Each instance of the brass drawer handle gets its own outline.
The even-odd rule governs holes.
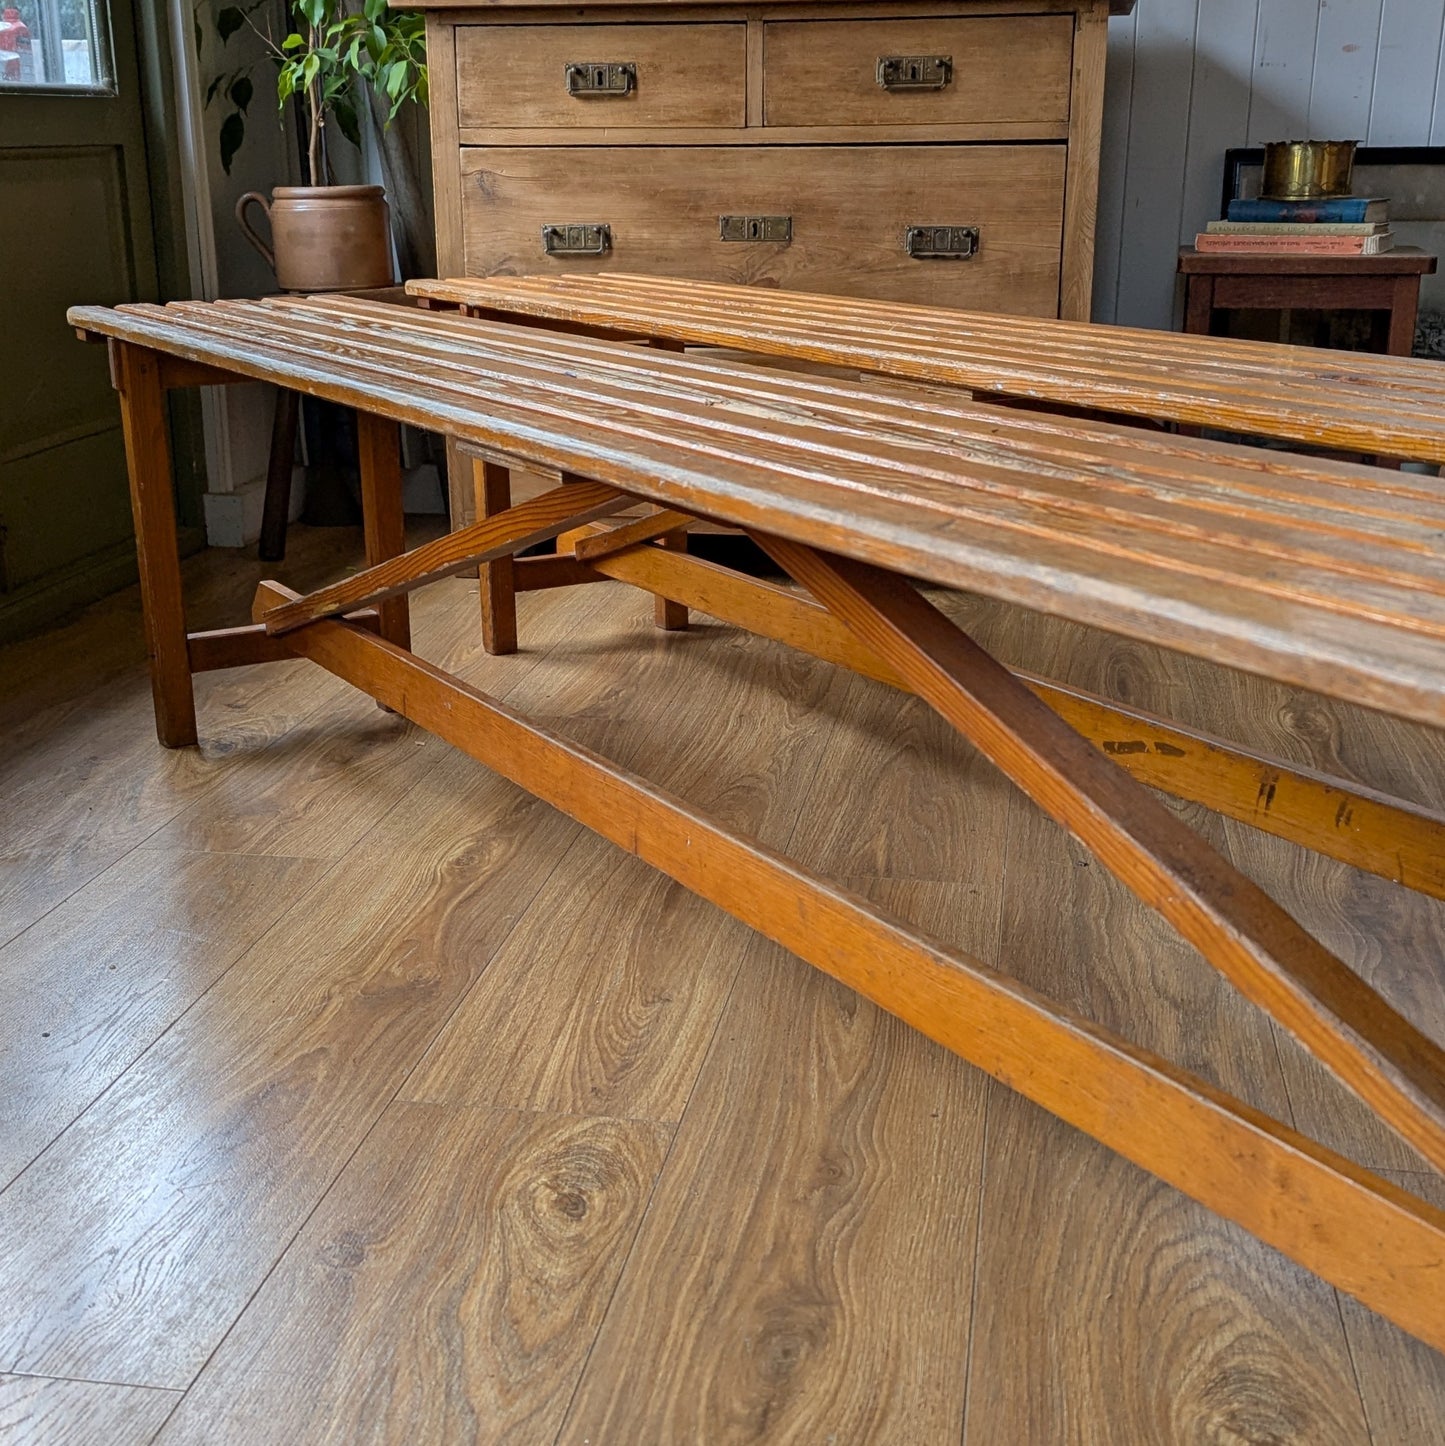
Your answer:
[[[546,254],[556,256],[601,256],[611,248],[611,226],[603,223],[558,223],[543,225],[541,229],[543,247]]]
[[[725,242],[755,242],[790,243],[792,238],[792,220],[790,215],[720,215],[719,219],[720,239]]]
[[[631,62],[570,62],[565,65],[566,87],[570,95],[578,97],[621,97],[630,94],[636,87],[636,64]]]
[[[905,229],[904,248],[909,256],[916,259],[971,259],[978,253],[980,238],[979,227],[935,226],[912,225]]]
[[[880,56],[877,61],[876,78],[879,86],[890,92],[932,90],[942,90],[951,83],[953,66],[952,57],[947,55],[935,56]]]

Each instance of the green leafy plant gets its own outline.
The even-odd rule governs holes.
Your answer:
[[[387,125],[410,99],[427,104],[424,20],[420,13],[388,10],[386,0],[361,0],[360,10],[349,9],[347,0],[290,0],[284,17],[292,29],[278,39],[271,26],[275,0],[250,0],[250,4],[225,6],[215,14],[215,30],[223,45],[240,30],[250,28],[259,38],[276,70],[276,96],[282,113],[293,96],[301,99],[306,118],[309,171],[312,184],[328,184],[332,178],[327,146],[328,121],[332,121],[347,139],[360,146],[357,85],[369,85],[384,105]],[[208,107],[221,96],[232,108],[222,122],[219,139],[222,164],[227,173],[245,135],[245,119],[254,94],[250,63],[215,76],[204,99]]]

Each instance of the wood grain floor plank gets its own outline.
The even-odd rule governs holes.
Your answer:
[[[7,739],[0,770],[0,944],[12,937],[163,827],[214,785],[216,772],[203,752],[162,752],[147,745],[150,705],[137,592],[133,587],[85,611],[77,620],[39,637],[0,648],[0,729]],[[345,695],[330,678],[309,679],[305,668],[282,664],[270,674],[247,668],[197,680],[213,733],[223,728],[233,748],[258,736],[272,737],[327,699]],[[198,626],[220,625],[244,616],[262,564],[232,552],[200,554],[183,565],[191,620]],[[283,573],[303,586],[344,569],[360,538],[359,530],[296,528]],[[278,719],[267,710],[287,698],[297,712]],[[275,695],[265,695],[270,680],[282,684]]]
[[[750,934],[743,926],[590,834],[575,841],[547,888],[402,1091],[407,1099],[676,1121],[688,1098]],[[659,638],[645,598],[624,593],[574,618],[572,629],[510,693],[515,706],[545,710],[555,727],[625,764],[645,767],[649,777],[752,834],[785,842],[833,734],[832,720],[809,707],[836,697],[850,685],[833,671],[776,647],[737,646],[738,636],[715,627]],[[618,646],[618,632],[639,649],[635,665],[602,678],[578,663]]]
[[[107,1446],[146,1446],[180,1400],[177,1391],[24,1375],[0,1374],[0,1439],[14,1446],[80,1446],[84,1443],[103,1443]]]
[[[0,1198],[0,1368],[185,1385],[281,1254],[282,1263],[207,1370],[174,1439],[260,1440],[361,1439],[427,1440],[407,1423],[456,1420],[478,1400],[499,1400],[522,1440],[549,1439],[575,1362],[571,1335],[612,1301],[562,1435],[572,1441],[959,1441],[968,1384],[967,1443],[1290,1442],[1436,1446],[1445,1414],[1445,1360],[1141,1174],[752,937],[734,946],[686,911],[703,907],[603,849],[421,734],[402,733],[381,746],[412,782],[317,886]],[[702,620],[688,634],[656,634],[649,599],[610,585],[521,597],[521,653],[488,659],[479,648],[475,584],[452,580],[414,598],[419,651],[797,853],[923,928],[986,956],[1287,1119],[1290,1106],[1272,1037],[1207,990],[1212,976],[1165,931],[1099,889],[1096,868],[1030,831],[1008,833],[1012,792],[906,701]],[[239,860],[143,842],[203,800],[240,755],[294,747],[294,787],[321,792],[308,739],[386,720],[301,664],[202,677],[201,727],[220,747],[193,763],[155,748],[128,622],[100,608],[59,640],[53,677],[36,648],[12,672],[39,711],[0,690],[0,725],[24,730],[25,764],[0,780],[0,879],[16,879],[23,925],[83,889],[41,929],[105,961],[109,939],[64,922],[109,877],[141,922],[145,856],[110,867],[136,845],[172,860],[216,910],[215,937],[237,927],[219,881]],[[556,1194],[559,1143],[658,1127],[500,1110],[395,1105],[347,1169],[352,1150],[451,1017],[458,1099],[468,1057],[491,1091],[521,1031],[531,1034],[515,1097],[570,1109],[599,1080],[608,1102],[674,1116],[716,982],[700,976],[698,944],[744,955],[740,974],[615,1297],[610,1262],[565,1289],[537,1265],[496,1275],[476,1244],[491,1219],[445,1207],[517,1181],[520,1211]],[[1427,730],[1381,731],[1373,715],[962,595],[946,605],[1010,662],[1437,806],[1445,762]],[[1362,966],[1424,1025],[1439,981],[1397,965],[1439,953],[1434,927],[1346,878],[1325,877],[1196,811],[1189,820],[1222,840],[1335,948],[1353,936]],[[231,557],[190,562],[198,626],[235,621],[261,568]],[[98,1439],[130,1445],[155,1430],[143,1396],[108,1386]],[[489,1331],[511,1310],[539,1334],[486,1335],[496,1373],[480,1376],[444,1312]],[[284,828],[248,818],[242,790],[236,822],[195,827],[326,840],[296,806]],[[546,948],[482,965],[517,920]],[[456,1027],[504,974],[511,1006]],[[796,791],[821,738],[835,746],[802,805]],[[311,586],[347,565],[330,536]],[[368,781],[336,774],[356,818]],[[186,929],[182,896],[148,906]],[[681,1066],[655,1043],[668,1028],[682,1036]],[[606,1232],[593,1208],[558,1229]],[[254,857],[252,887],[285,860]],[[443,1142],[405,1157],[386,1142]],[[145,996],[105,1006],[143,1016]],[[517,1350],[541,1340],[534,1371]]]
[[[653,626],[650,596],[610,583],[572,591],[565,636],[549,646],[545,635],[534,646],[548,647],[535,665],[506,695],[508,703],[718,814],[731,826],[748,829],[774,844],[786,837],[797,815],[796,794],[778,789],[781,781],[811,774],[817,763],[820,735],[844,706],[850,680],[835,669],[782,647],[700,618],[685,632],[661,632]],[[518,600],[522,649],[532,640],[531,611],[547,594],[526,594]]]
[[[1364,1442],[1367,1438],[1332,1291],[1245,1234],[1000,1087],[991,1093],[965,1446],[1014,1439],[1087,1446],[1114,1440]],[[1021,799],[1010,820],[1010,855],[1029,864],[1009,876],[1004,907],[1002,966],[1284,1119],[1288,1105],[1269,1024],[1077,846]]]
[[[0,991],[6,1002],[0,1017],[0,1185],[5,1184],[95,1099],[322,876],[323,867],[307,860],[165,853],[141,849],[132,852],[0,951]]]
[[[158,1439],[158,1446],[227,1442],[237,1446],[442,1446],[462,1442],[531,1444],[553,1439],[650,1194],[672,1132],[643,1122],[401,1104],[390,1108],[296,1239]]]
[[[1245,1234],[1001,1087],[991,1086],[982,1224],[964,1446],[1039,1442],[1054,1446],[1112,1446],[1118,1442],[1275,1442],[1317,1446],[1368,1446],[1369,1438],[1332,1291]]]
[[[395,766],[409,731],[407,723],[344,689],[260,747],[248,747],[229,731],[219,742],[207,740],[206,757],[225,760],[225,767],[216,771],[213,786],[148,841],[151,848],[228,853],[272,854],[330,860],[339,859],[390,811],[412,780]],[[203,718],[214,719],[217,710],[198,699]]]
[[[1011,784],[924,703],[869,680],[854,678],[833,727],[826,766],[817,772],[790,845],[798,858],[834,877],[967,882],[984,904],[982,935],[953,941],[975,953],[990,955],[996,944],[998,880],[1005,865],[1002,843]]]
[[[1445,970],[1430,965],[1445,958],[1445,904],[1236,824],[1227,824],[1231,855],[1297,916],[1309,915],[1314,934],[1421,1029],[1436,1040],[1445,1040]],[[1315,1059],[1281,1031],[1280,1052],[1297,1127],[1367,1167],[1410,1171],[1430,1168]]]
[[[744,926],[600,839],[589,835],[575,840],[527,914],[402,1089],[403,1099],[451,1104],[507,1106],[527,1110],[667,1122],[681,1117],[751,933]]]
[[[0,948],[101,874],[125,853],[124,847],[98,845],[23,849],[0,852]]]
[[[560,1442],[905,1442],[912,1446],[958,1441],[963,1361],[969,1325],[983,1077],[823,976],[758,939],[751,948],[561,1435]],[[966,892],[954,886],[915,882],[913,905],[946,913],[967,907]]]
[[[1344,1295],[1338,1299],[1371,1434],[1373,1446],[1445,1446],[1445,1358]],[[1392,1181],[1433,1204],[1445,1209],[1445,1183],[1438,1175],[1388,1172]]]
[[[103,1097],[0,1196],[0,1361],[11,1369],[170,1386],[188,1384],[552,869],[576,827],[445,748],[401,738],[416,784],[374,837],[327,876]]]

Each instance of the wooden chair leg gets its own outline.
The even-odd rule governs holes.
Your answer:
[[[260,561],[272,562],[284,560],[285,553],[298,421],[299,394],[287,388],[277,390],[258,554]]]
[[[515,653],[518,646],[514,560],[510,555],[479,566],[479,593],[483,647],[488,654],[498,655]],[[511,478],[509,469],[497,463],[476,458],[473,462],[476,513],[478,521],[489,518],[511,508]]]
[[[366,561],[373,566],[399,555],[406,550],[400,462],[400,428],[396,422],[367,413],[357,413],[358,443]],[[409,603],[405,596],[394,596],[380,603],[382,637],[401,647],[410,649]]]
[[[145,348],[119,342],[111,342],[112,375],[120,400],[136,539],[143,622],[151,676],[157,735],[166,747],[194,746],[198,740],[180,571],[166,401],[157,354]]]

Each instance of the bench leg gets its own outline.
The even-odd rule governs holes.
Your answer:
[[[481,564],[478,571],[483,648],[489,654],[498,655],[516,653],[518,645],[516,611],[515,567],[511,556]],[[511,479],[509,469],[497,463],[478,459],[473,461],[476,514],[478,521],[508,510],[511,505]]]
[[[685,604],[673,601],[660,594],[654,594],[654,624],[660,629],[672,631],[687,630],[689,623],[689,609]],[[685,553],[688,549],[687,531],[679,529],[665,534],[657,541],[664,550]],[[659,512],[665,510],[659,507],[652,510]]]
[[[111,342],[112,375],[120,400],[136,539],[143,622],[152,686],[157,733],[161,744],[172,748],[196,745],[198,739],[179,562],[167,410],[157,354],[145,348],[121,342]]]
[[[400,428],[396,422],[367,413],[357,413],[358,441],[366,561],[370,567],[399,555],[406,550],[400,462]],[[394,644],[410,650],[409,603],[404,595],[380,602],[381,635]]]
[[[288,525],[299,413],[299,395],[287,387],[277,390],[258,555],[260,561],[272,562],[284,560]]]

